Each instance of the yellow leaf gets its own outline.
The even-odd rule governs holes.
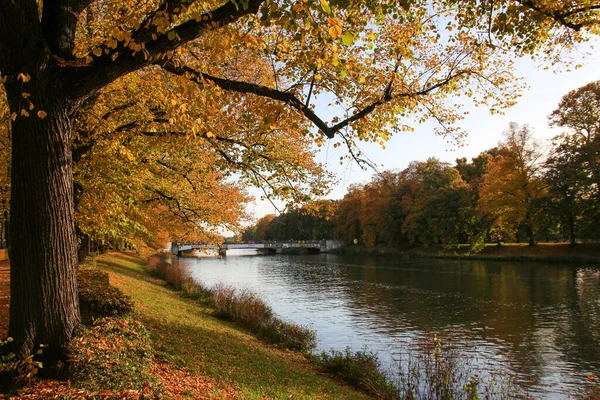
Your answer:
[[[176,37],[176,32],[174,31],[170,31],[168,34],[168,39],[170,40],[174,40]]]
[[[41,110],[40,109],[37,113],[37,115],[40,119],[44,119],[47,115],[47,113],[45,111]]]
[[[29,115],[29,114],[23,107],[20,112],[21,116],[28,117]]]
[[[22,96],[23,98],[28,99],[26,98],[30,97],[30,93],[24,92],[23,91]]]
[[[330,14],[331,14],[331,9],[327,0],[320,0],[321,7],[325,13]]]
[[[331,37],[335,39],[335,38],[339,37],[342,33],[342,29],[341,26],[337,25],[332,25],[329,29],[328,31]]]
[[[28,82],[31,80],[31,76],[29,74],[25,73],[19,73],[17,76],[17,78],[22,80],[24,84],[25,83]]]
[[[302,4],[301,3],[297,3],[292,7],[293,11],[298,12],[300,12],[304,10],[304,8]]]
[[[102,49],[100,48],[95,48],[92,52],[96,57],[100,57],[103,53]]]
[[[209,132],[206,133],[206,137],[209,138],[215,137],[214,136],[214,134],[213,133],[209,131]]]
[[[15,121],[17,117],[17,113],[15,112],[14,111],[11,115],[11,119],[14,121]]]

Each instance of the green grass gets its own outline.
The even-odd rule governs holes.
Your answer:
[[[166,361],[179,368],[186,367],[193,373],[208,377],[218,382],[217,391],[226,388],[234,388],[237,398],[250,399],[274,398],[279,399],[295,398],[310,399],[314,398],[349,399],[369,398],[366,395],[341,385],[322,375],[301,355],[265,345],[252,336],[237,329],[233,325],[210,316],[212,310],[198,306],[197,302],[182,297],[159,280],[152,278],[145,268],[145,261],[135,256],[112,253],[96,258],[97,266],[109,272],[111,283],[133,299],[136,305],[136,318],[143,322],[148,330],[158,359]]]

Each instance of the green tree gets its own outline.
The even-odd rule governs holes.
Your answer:
[[[600,81],[594,81],[578,89],[571,91],[562,98],[557,109],[549,116],[550,125],[568,129],[563,135],[561,146],[568,148],[581,159],[580,166],[588,176],[588,185],[594,194],[596,211],[600,211],[600,87]]]
[[[581,225],[587,225],[582,221],[583,215],[590,216],[585,211],[590,199],[594,197],[593,189],[589,182],[590,177],[585,168],[586,162],[580,152],[580,142],[576,137],[569,135],[563,135],[555,138],[554,148],[545,163],[546,172],[544,177],[548,188],[548,212],[564,227],[571,245],[575,245],[577,234],[582,232]]]
[[[410,193],[405,195],[403,203],[406,216],[403,227],[405,234],[412,238],[413,242],[426,244],[441,243],[450,245],[468,241],[473,234],[472,225],[476,217],[470,188],[462,179],[457,169],[453,168],[450,164],[441,162],[433,157],[425,162],[413,162],[404,173],[408,182],[410,182]]]

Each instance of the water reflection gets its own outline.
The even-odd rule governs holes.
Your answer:
[[[252,289],[269,302],[277,314],[283,318],[316,328],[320,347],[337,349],[366,347],[377,352],[389,368],[409,353],[419,352],[419,342],[439,333],[466,357],[471,357],[481,369],[508,367],[537,398],[560,398],[572,391],[589,375],[599,375],[600,368],[600,269],[587,267],[499,262],[431,260],[402,261],[370,258],[350,258],[331,255],[236,257],[229,253],[225,259],[180,259],[195,277],[210,286],[222,282]]]

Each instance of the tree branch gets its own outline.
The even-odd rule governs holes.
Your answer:
[[[420,90],[401,93],[393,95],[393,84],[397,66],[381,98],[373,102],[349,117],[332,126],[328,126],[313,110],[308,107],[293,93],[282,91],[257,84],[216,77],[205,73],[199,72],[187,66],[179,66],[171,61],[162,61],[156,63],[172,74],[186,77],[199,85],[205,85],[207,81],[225,90],[247,94],[253,94],[283,102],[300,112],[318,128],[326,136],[331,139],[338,132],[353,122],[365,117],[378,107],[397,98],[423,96],[449,83],[455,79],[471,72],[464,70],[452,71],[447,77]]]
[[[77,21],[81,12],[87,8],[93,0],[44,0],[43,5],[41,25],[43,35],[50,50],[53,54],[65,60],[70,60],[74,59],[73,53]]]
[[[247,8],[238,7],[234,2],[230,1],[214,10],[182,23],[150,41],[139,43],[131,41],[120,42],[115,49],[104,48],[101,55],[93,58],[92,66],[75,66],[65,69],[65,74],[70,82],[73,94],[77,97],[84,97],[105,86],[120,77],[126,74],[156,62],[160,59],[166,57],[166,53],[172,51],[189,42],[198,38],[208,31],[230,24],[247,15],[257,13],[260,5],[266,0],[249,0]],[[133,32],[132,38],[139,37],[145,38],[148,31],[152,37],[152,32],[150,26],[141,26],[137,31]],[[109,50],[109,54],[105,54],[104,50]]]

